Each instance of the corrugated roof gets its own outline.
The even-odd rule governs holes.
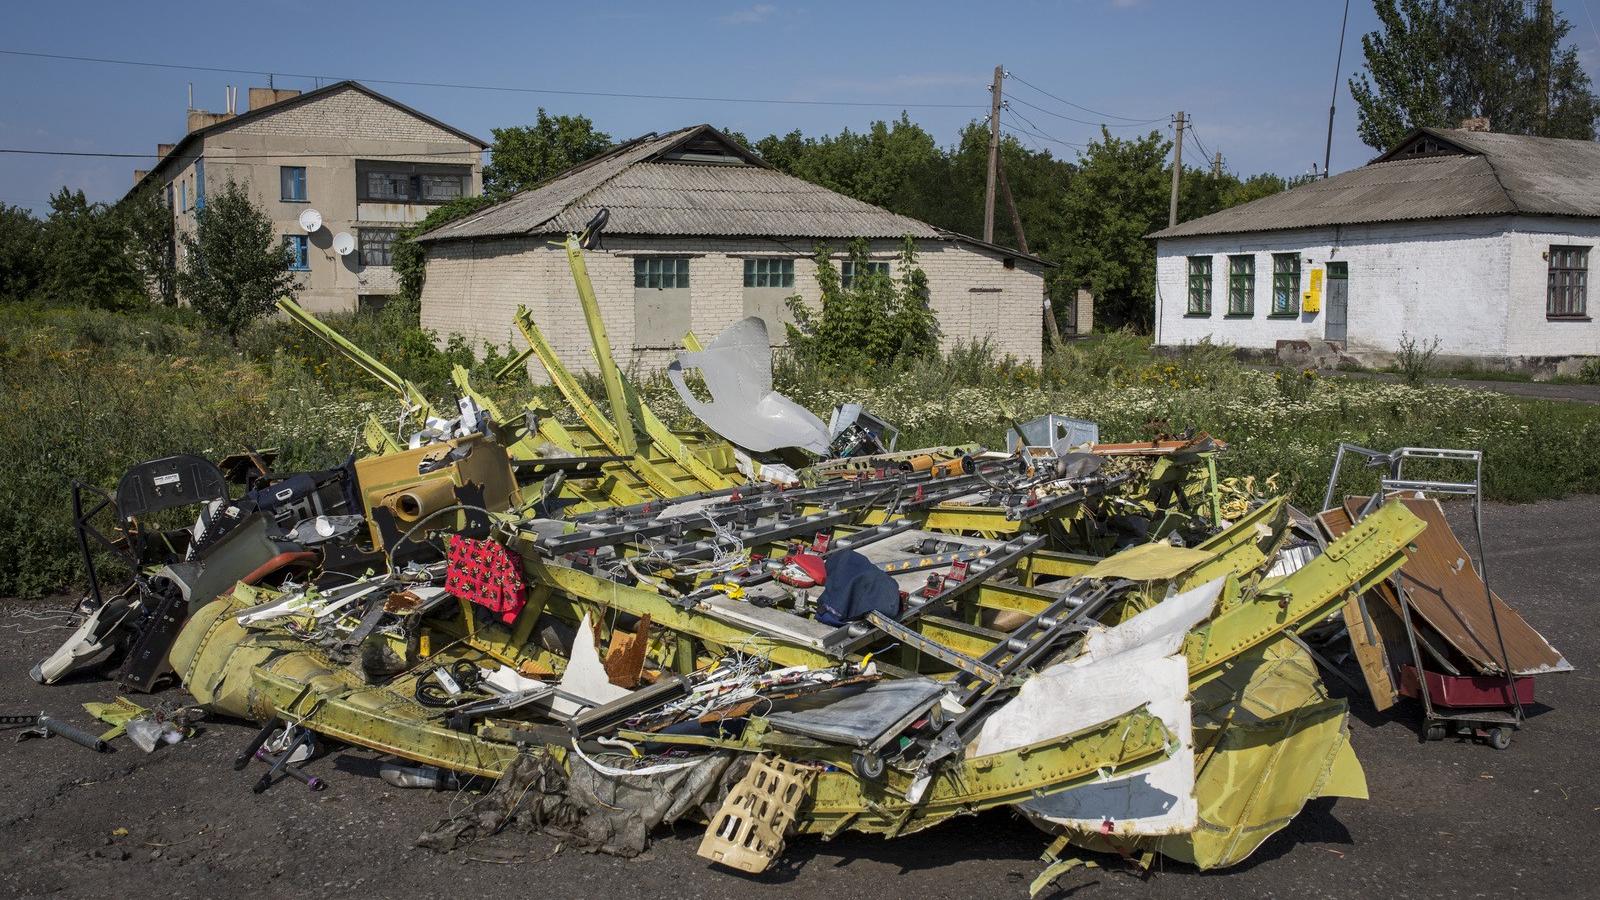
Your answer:
[[[1418,129],[1387,153],[1366,166],[1152,233],[1157,238],[1283,230],[1313,227],[1519,213],[1600,218],[1600,142],[1445,129]],[[1440,150],[1432,155],[1412,155],[1419,141],[1428,140]]]
[[[478,213],[426,233],[419,240],[426,241],[577,232],[601,207],[611,210],[607,231],[618,234],[812,238],[896,238],[906,236],[971,240],[851,198],[770,168],[709,126],[701,125],[635,141]],[[679,147],[711,136],[738,154],[736,163],[669,159]],[[1033,257],[997,247],[1010,255]]]

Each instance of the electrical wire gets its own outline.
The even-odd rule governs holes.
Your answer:
[[[1016,131],[1047,141],[1080,150],[1086,149],[1085,145],[1065,141],[1043,133],[1031,130],[1013,121],[1008,121],[1003,118],[1002,124]]]
[[[255,159],[319,158],[323,159],[432,157],[455,156],[464,157],[495,149],[492,144],[480,150],[425,151],[405,153],[354,153],[348,154],[306,153],[246,154],[209,157],[215,162]],[[0,153],[6,154],[69,157],[154,159],[158,160],[168,158],[156,153],[73,151],[17,148],[0,148]]]
[[[1089,108],[1065,99],[1049,92],[1027,81],[1009,70],[1006,70],[1006,76],[1048,97],[1073,108],[1092,114],[1108,118],[1121,119],[1128,121],[1136,121],[1146,124],[1160,121],[1162,117],[1145,118],[1122,116],[1103,112]]]
[[[954,103],[906,103],[887,101],[807,100],[798,99],[654,94],[549,88],[394,79],[344,77],[321,74],[288,72],[159,62],[5,49],[0,49],[0,55],[150,68],[230,74],[279,76],[327,81],[353,80],[365,83],[402,86],[621,99],[815,106],[975,109],[984,108],[988,104]]]
[[[1056,112],[1010,95],[1010,99],[1037,111],[1073,123],[1112,129],[1123,128],[1140,128],[1165,121],[1167,117],[1161,117],[1140,122],[1122,123],[1107,123],[1081,119]]]

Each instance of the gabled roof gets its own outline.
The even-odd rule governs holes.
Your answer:
[[[490,147],[487,142],[374,90],[354,80],[344,80],[304,92],[296,96],[237,114],[229,118],[189,132],[136,183],[129,193],[137,191],[160,172],[168,161],[182,158],[195,142],[207,135],[232,128],[242,123],[275,114],[334,94],[344,90],[355,90],[456,136],[480,148]]]
[[[607,233],[634,235],[845,239],[913,237],[961,241],[1049,265],[1037,257],[962,236],[854,199],[777,170],[710,125],[696,125],[661,135],[651,134],[620,145],[602,155],[480,211],[420,235],[419,242],[561,234],[580,231],[600,208],[611,210]]]
[[[1600,217],[1600,142],[1549,138],[1449,129],[1420,128],[1366,166],[1152,233],[1151,237],[1160,238],[1268,231],[1338,225],[1513,214]]]

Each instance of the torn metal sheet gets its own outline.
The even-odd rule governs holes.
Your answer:
[[[823,456],[827,455],[831,439],[826,425],[810,411],[772,389],[771,352],[764,320],[752,315],[728,327],[701,352],[680,352],[667,373],[684,404],[711,429],[743,449],[760,452],[795,447]],[[698,369],[712,400],[708,403],[698,399],[685,381],[687,371]]]
[[[1501,652],[1495,625],[1497,619],[1513,675],[1519,676],[1571,671],[1573,666],[1512,607],[1495,594],[1493,614],[1486,599],[1485,587],[1469,555],[1455,535],[1436,499],[1394,498],[1428,525],[1416,540],[1401,573],[1412,610],[1483,674],[1502,673]],[[1365,506],[1368,498],[1356,497],[1346,499],[1343,509],[1326,510],[1318,518],[1335,538],[1347,531],[1354,516]],[[1398,615],[1401,607],[1390,585],[1382,585],[1377,592]]]

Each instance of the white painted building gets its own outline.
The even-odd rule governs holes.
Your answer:
[[[1045,260],[953,233],[855,200],[775,170],[709,125],[701,125],[631,141],[550,181],[420,237],[427,256],[421,323],[441,335],[462,334],[474,345],[523,345],[513,321],[518,305],[526,306],[568,367],[590,369],[590,344],[564,251],[551,243],[580,230],[600,208],[611,211],[600,248],[585,254],[615,356],[625,366],[649,370],[667,365],[688,330],[708,341],[730,324],[752,314],[765,318],[773,344],[786,343],[787,297],[798,294],[815,308],[820,298],[813,253],[819,243],[828,245],[844,278],[851,277],[846,250],[854,237],[869,240],[870,265],[898,278],[903,239],[915,241],[916,263],[928,278],[928,302],[939,320],[942,344],[988,339],[1002,353],[1036,364],[1041,358]]]
[[[1330,347],[1361,359],[1380,362],[1395,351],[1403,333],[1425,342],[1438,337],[1442,356],[1514,367],[1542,367],[1600,353],[1600,324],[1591,320],[1587,297],[1588,254],[1600,237],[1600,143],[1457,130],[1421,129],[1367,166],[1157,232],[1156,342],[1167,347],[1205,340],[1260,351]]]

